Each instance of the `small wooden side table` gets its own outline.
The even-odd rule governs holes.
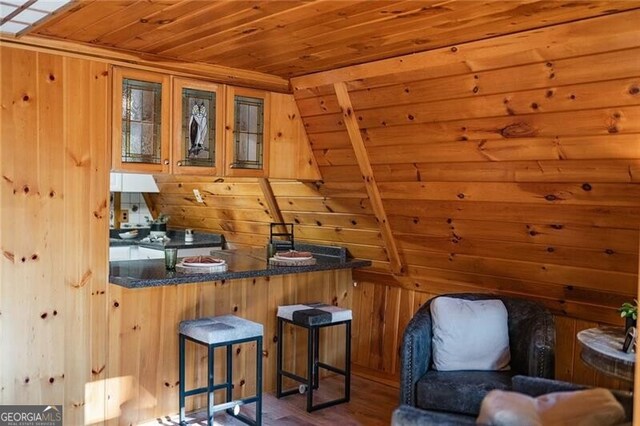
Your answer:
[[[605,326],[594,328],[586,329],[578,333],[577,337],[582,347],[581,358],[586,364],[607,375],[627,381],[634,382],[635,352],[627,353],[623,352],[622,349],[625,337],[624,329],[620,327],[613,327]]]

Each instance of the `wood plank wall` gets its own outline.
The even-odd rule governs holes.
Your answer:
[[[354,274],[360,285],[354,290],[355,330],[355,365],[360,372],[387,382],[397,382],[397,345],[408,320],[420,304],[437,294],[465,291],[495,292],[533,299],[547,305],[557,316],[557,378],[622,388],[628,386],[599,376],[580,361],[575,332],[598,323],[621,324],[614,308],[636,296],[640,215],[640,54],[640,40],[634,27],[640,14],[633,11],[438,50],[294,79],[295,96],[324,181],[315,183],[272,181],[273,189],[285,220],[296,222],[299,239],[347,246],[354,256],[373,260],[374,267]],[[256,181],[207,182],[204,207],[181,191],[203,183],[162,178],[159,205],[174,216],[174,224],[221,231],[235,244],[264,245],[270,217]],[[333,88],[333,82],[346,83],[393,234],[408,273],[394,278],[389,272],[389,262]]]
[[[107,137],[109,72],[106,64],[11,48],[2,45],[0,49],[2,101],[0,159],[2,179],[0,183],[0,334],[0,404],[64,404],[64,424],[84,424],[85,410],[101,410],[106,374],[106,323],[109,201],[108,196],[109,146]]]
[[[152,196],[157,209],[170,215],[170,226],[189,227],[204,231],[222,232],[233,246],[265,246],[269,236],[269,223],[274,220],[257,179],[253,178],[217,178],[170,176],[155,175],[161,193]],[[382,245],[376,222],[368,204],[363,185],[300,182],[281,180],[269,180],[285,221],[296,223],[296,237],[311,242],[346,245],[355,257],[383,259],[384,254],[374,254],[366,247],[372,247],[373,251],[382,253]],[[198,203],[193,194],[193,189],[198,189],[205,203]],[[349,210],[361,210],[353,214]]]
[[[537,299],[558,314],[558,377],[597,384],[604,380],[579,362],[574,332],[598,322],[619,323],[614,308],[636,296],[638,254],[640,141],[638,114],[640,110],[640,39],[627,22],[638,19],[637,11],[463,45],[407,59],[412,65],[393,67],[386,63],[374,63],[294,80],[295,94],[325,183],[361,186],[361,178],[332,83],[346,82],[386,211],[409,276],[392,279],[370,273],[360,274],[362,290],[353,294],[361,315],[378,322],[380,327],[368,327],[356,346],[366,355],[355,362],[376,372],[397,373],[396,354],[386,351],[407,322],[404,315],[432,295],[455,291],[492,291]],[[377,258],[377,266],[384,269],[386,259]]]

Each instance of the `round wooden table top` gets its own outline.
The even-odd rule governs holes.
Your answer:
[[[635,352],[627,353],[623,352],[622,349],[625,338],[624,328],[616,327],[603,326],[603,327],[592,328],[581,331],[577,334],[578,340],[582,346],[581,358],[587,364],[599,371],[607,375],[620,379],[633,382],[634,378]]]

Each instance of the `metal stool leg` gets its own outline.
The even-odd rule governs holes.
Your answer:
[[[257,341],[257,346],[256,361],[257,365],[256,390],[256,394],[257,398],[256,403],[256,425],[259,426],[262,424],[262,375],[263,377],[262,368],[263,356],[262,337],[259,337]]]
[[[314,389],[319,389],[319,350],[320,332],[320,328],[314,329],[314,362],[313,379],[314,377],[313,383]]]
[[[184,334],[179,334],[179,423],[181,426],[185,424],[185,359],[185,342],[186,340]]]
[[[186,426],[185,399],[191,396],[206,394],[207,426],[213,426],[216,413],[224,412],[251,426],[260,426],[262,421],[262,406],[263,366],[262,362],[263,346],[263,327],[248,320],[237,319],[233,320],[229,319],[231,329],[238,325],[238,332],[235,338],[225,339],[223,334],[203,337],[197,334],[191,335],[193,326],[190,322],[180,325],[179,340],[179,418],[180,426]],[[234,399],[233,390],[233,369],[234,345],[251,344],[255,341],[256,353],[256,395]],[[207,368],[206,385],[187,390],[185,368],[186,360],[185,356],[187,339],[207,348]],[[215,352],[217,348],[221,348],[226,348],[226,380],[220,380],[219,384],[215,384]],[[239,412],[240,408],[244,405],[256,403],[256,415],[251,418]],[[215,391],[225,389],[226,400],[216,405]],[[225,324],[226,317],[221,317],[221,323]],[[203,326],[209,326],[209,319],[206,320]]]
[[[233,401],[233,380],[232,376],[233,370],[232,349],[232,345],[227,345],[226,350],[226,380],[227,384],[226,389],[226,402]]]
[[[214,390],[213,392],[214,384],[214,349],[212,345],[208,345],[208,374],[207,397],[207,422],[208,426],[213,426],[213,418],[214,414],[213,410],[214,402]]]
[[[346,402],[350,402],[350,393],[351,371],[351,320],[345,323],[346,327],[345,334],[346,334],[345,351],[345,398]]]
[[[312,412],[313,402],[314,378],[314,372],[315,368],[314,363],[314,350],[315,336],[316,330],[313,326],[308,329],[308,349],[307,356],[308,360],[307,365],[307,390],[307,411]]]
[[[278,366],[277,383],[277,393],[279,398],[296,393],[295,389],[283,391],[281,387],[282,385],[282,376],[292,379],[302,384],[300,389],[306,389],[307,411],[310,412],[325,408],[342,403],[350,401],[351,365],[351,321],[342,321],[334,323],[315,326],[300,324],[287,320],[281,320],[278,317],[278,347],[279,351],[277,359]],[[307,376],[303,377],[287,371],[282,368],[283,344],[282,340],[283,338],[282,328],[284,322],[289,322],[297,326],[307,328]],[[320,329],[326,327],[342,325],[345,324],[345,367],[342,369],[335,366],[320,361]],[[344,376],[344,396],[340,398],[324,402],[314,405],[313,398],[314,390],[319,389],[320,375],[320,369],[324,369]]]
[[[282,397],[282,372],[283,342],[283,323],[282,319],[278,318],[277,331],[277,364],[276,387],[276,397],[278,398]]]

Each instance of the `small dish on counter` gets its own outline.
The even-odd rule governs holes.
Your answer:
[[[186,267],[206,267],[217,266],[226,264],[225,260],[217,258],[210,256],[190,256],[192,257],[187,257],[182,260],[182,265]]]
[[[308,260],[313,258],[312,252],[306,252],[291,250],[286,252],[277,252],[273,257],[277,259],[281,259],[291,261],[297,261]]]
[[[291,250],[287,252],[280,252],[276,253],[273,257],[269,259],[269,264],[273,266],[310,266],[316,264],[316,260],[311,252],[302,252]]]
[[[126,240],[131,239],[138,237],[138,231],[136,230],[132,231],[122,233],[119,233],[119,237]]]
[[[188,273],[197,272],[203,273],[224,272],[227,270],[227,265],[225,260],[209,256],[191,256],[183,259],[177,266],[179,271]]]

